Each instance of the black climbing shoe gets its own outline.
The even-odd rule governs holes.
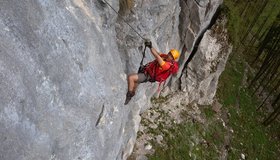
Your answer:
[[[132,91],[128,91],[126,95],[126,99],[124,105],[127,105],[131,99],[135,94],[136,93]]]

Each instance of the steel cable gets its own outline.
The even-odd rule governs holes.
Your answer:
[[[103,1],[115,12],[116,12],[123,21],[136,33],[137,33],[137,35],[141,37],[145,42],[146,40],[146,39],[142,37],[140,33],[138,33],[128,22],[127,23],[123,17],[122,19],[122,15],[119,14],[106,0],[101,0]]]

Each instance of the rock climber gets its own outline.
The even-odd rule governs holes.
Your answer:
[[[154,81],[160,82],[160,84],[164,81],[172,74],[176,74],[179,68],[178,64],[175,60],[179,58],[180,54],[178,50],[174,49],[171,49],[168,53],[168,54],[159,53],[156,49],[152,47],[152,43],[150,42],[145,42],[145,46],[149,48],[150,48],[150,52],[151,52],[155,59],[155,60],[149,63],[148,63],[144,66],[140,67],[138,73],[133,73],[128,75],[127,79],[128,85],[128,90],[126,96],[125,105],[128,104],[131,99],[135,94],[135,92],[139,83],[152,82],[156,82]]]

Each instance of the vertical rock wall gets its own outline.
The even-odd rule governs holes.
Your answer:
[[[126,90],[126,73],[136,72],[140,61],[143,41],[131,28],[122,21],[121,17],[131,24],[143,37],[151,40],[156,48],[162,52],[166,52],[171,48],[177,48],[181,50],[184,45],[189,53],[199,34],[204,30],[221,1],[217,0],[205,1],[189,0],[185,1],[163,0],[152,1],[148,0],[107,0],[121,15],[117,15],[103,0],[88,1],[84,0],[65,0],[57,1],[35,0],[18,1],[12,0],[0,1],[0,98],[0,159],[7,160],[19,159],[24,160],[57,159],[61,160],[76,159],[89,160],[94,159],[99,160],[125,159],[131,153],[140,121],[139,112],[149,106],[149,99],[156,89],[156,84],[147,83],[141,85],[136,95],[128,106],[123,106]],[[182,67],[188,55],[183,53],[179,60]],[[146,62],[152,59],[148,51]]]
[[[73,0],[69,1],[48,1],[42,0],[16,1],[0,1],[1,18],[0,23],[1,28],[0,89],[1,94],[0,109],[0,160],[12,160],[19,159],[23,160],[56,159],[64,160],[75,159],[114,159],[121,154],[122,147],[129,137],[124,137],[124,132],[135,132],[127,123],[131,121],[131,108],[123,106],[126,84],[126,79],[116,41],[115,24],[117,15],[100,1]],[[117,10],[119,5],[117,1],[109,1]]]
[[[223,17],[221,17],[217,20],[219,25],[217,25],[206,31],[202,39],[194,56],[191,61],[187,66],[186,70],[181,78],[182,95],[189,98],[184,98],[185,103],[189,103],[194,102],[198,104],[205,105],[209,105],[213,103],[214,98],[216,91],[219,77],[225,68],[228,57],[231,52],[232,48],[230,45],[226,28],[226,19]]]
[[[181,9],[179,5],[179,1],[170,0],[152,1],[131,1],[127,0],[125,1],[121,1],[120,12],[122,18],[118,16],[116,27],[118,48],[123,57],[121,58],[124,65],[124,69],[127,74],[137,72],[142,57],[142,53],[144,40],[127,25],[124,21],[128,22],[131,26],[135,28],[140,35],[144,38],[152,41],[155,48],[164,53],[168,52],[169,48],[178,48],[180,45],[180,39],[178,31],[179,20],[179,16]],[[156,92],[157,84],[146,83],[139,85],[136,95],[129,104],[132,110],[131,118],[136,121],[128,122],[131,128],[135,128],[134,133],[129,132],[125,133],[125,137],[130,137],[124,150],[123,158],[126,159],[132,151],[137,135],[135,131],[138,131],[138,128],[140,120],[139,114],[150,106],[149,98]],[[144,63],[153,60],[149,50],[147,49]]]

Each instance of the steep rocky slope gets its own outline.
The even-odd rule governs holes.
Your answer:
[[[126,74],[136,71],[140,61],[143,41],[133,30],[122,21],[121,17],[131,24],[142,36],[152,41],[155,47],[162,52],[166,52],[171,48],[177,48],[183,52],[180,58],[180,73],[170,81],[168,85],[171,90],[176,90],[181,87],[195,93],[202,90],[187,81],[183,84],[181,78],[195,80],[196,76],[188,77],[181,73],[190,54],[199,38],[208,26],[221,0],[202,1],[194,0],[163,0],[159,1],[133,0],[108,1],[121,15],[117,15],[103,0],[86,1],[82,0],[70,0],[54,1],[34,0],[20,1],[11,0],[0,2],[1,25],[0,36],[0,95],[0,159],[37,159],[98,159],[102,160],[125,159],[131,152],[135,141],[140,119],[139,113],[150,106],[149,98],[155,93],[157,85],[149,83],[140,86],[137,94],[128,106],[123,106],[126,90]],[[189,63],[194,73],[200,60]],[[147,52],[146,62],[153,59]],[[186,97],[188,101],[194,100]]]
[[[194,143],[199,143],[205,141],[203,138],[196,138],[201,136],[192,129],[180,131],[177,127],[182,124],[186,125],[190,124],[190,129],[192,124],[204,126],[200,127],[206,130],[210,128],[214,130],[213,126],[219,126],[219,124],[212,124],[211,128],[208,124],[218,121],[223,122],[221,112],[221,105],[217,100],[213,103],[218,81],[217,80],[224,69],[228,57],[231,52],[231,46],[230,46],[226,28],[226,20],[225,16],[219,16],[215,25],[206,31],[197,49],[197,52],[193,58],[186,71],[187,75],[182,76],[182,83],[191,84],[182,88],[182,90],[169,94],[165,97],[160,97],[157,99],[153,99],[153,106],[141,114],[142,120],[139,129],[138,137],[133,152],[129,159],[147,159],[147,155],[155,154],[155,148],[160,146],[168,151],[172,150],[176,150],[175,148],[169,149],[170,141],[174,142],[176,146],[176,137],[173,139],[168,136],[179,133],[189,136],[188,140],[184,143],[189,146],[189,150],[186,150],[184,154],[189,155],[189,159],[200,159],[194,152]],[[218,116],[208,121],[203,114],[203,108],[204,110],[210,103]],[[223,147],[216,147],[221,158],[226,151]],[[206,155],[210,154],[205,152],[205,155],[199,155],[207,159]],[[178,148],[182,149],[178,143]],[[167,155],[172,155],[172,153],[168,153]],[[210,158],[218,158],[214,156]],[[223,127],[228,130],[226,126]],[[202,131],[198,129],[198,132]],[[226,140],[224,143],[228,143]],[[180,159],[178,155],[177,159]],[[200,104],[205,106],[198,105]]]

